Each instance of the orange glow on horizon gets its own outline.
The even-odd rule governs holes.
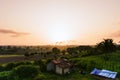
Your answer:
[[[93,1],[87,0],[28,0],[0,0],[0,45],[42,45],[55,44],[57,43],[70,45],[71,44],[82,44],[80,45],[87,44],[95,44],[105,38],[111,38],[115,40],[115,42],[119,42],[120,38],[120,8],[120,0],[91,0]]]

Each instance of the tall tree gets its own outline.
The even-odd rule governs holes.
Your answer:
[[[72,55],[74,52],[75,54],[75,49],[73,48],[67,48],[67,52]]]
[[[97,43],[97,47],[96,45],[97,49],[101,50],[103,52],[108,52],[106,53],[112,52],[116,50],[115,44],[114,44],[112,39],[104,39],[104,41],[103,41],[98,44]]]
[[[59,54],[60,53],[60,49],[56,48],[58,47],[53,47],[55,48],[52,48],[52,52],[55,54]]]

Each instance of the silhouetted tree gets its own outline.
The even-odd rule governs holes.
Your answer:
[[[72,48],[67,48],[67,52],[70,54],[73,54],[74,53],[74,49]]]
[[[60,53],[60,49],[56,48],[58,47],[53,47],[55,48],[52,48],[52,52],[55,54],[59,54]]]
[[[66,51],[64,50],[62,50],[62,54],[65,55]]]
[[[98,44],[97,45],[96,47],[97,49],[103,51],[101,52],[106,52],[107,53],[112,52],[116,50],[115,44],[114,44],[112,39],[104,39],[104,41],[103,41]]]
[[[25,57],[29,57],[31,55],[29,53],[25,53],[24,55]]]

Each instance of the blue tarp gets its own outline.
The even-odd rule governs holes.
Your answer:
[[[95,68],[90,74],[92,74],[98,76],[104,77],[108,78],[115,79],[117,75],[117,72],[115,72],[103,69],[101,70]]]

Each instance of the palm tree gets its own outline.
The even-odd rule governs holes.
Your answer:
[[[115,47],[116,49],[114,42],[113,44],[113,40],[111,39],[104,39],[104,41],[100,42],[97,46],[97,48],[103,52],[107,53],[115,51]]]

